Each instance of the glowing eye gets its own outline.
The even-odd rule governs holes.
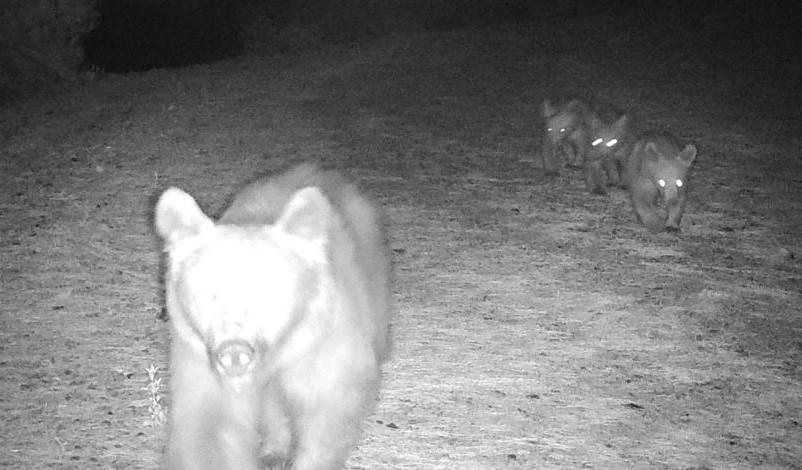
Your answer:
[[[666,185],[666,184],[665,180],[661,179],[658,180],[658,185],[661,187],[665,187]]]
[[[250,361],[250,356],[244,352],[240,352],[238,356],[238,360],[240,364],[247,365]]]
[[[611,140],[605,144],[608,148],[613,146],[617,144],[617,139],[613,139]]]
[[[677,187],[682,187],[683,185],[683,181],[679,179],[677,181],[676,179],[676,183],[675,181]]]
[[[230,355],[225,355],[220,358],[221,366],[222,364],[223,368],[228,369],[233,365],[233,361]]]
[[[567,129],[565,128],[560,128],[560,132],[562,133],[566,132]]]
[[[597,146],[603,142],[603,139],[599,138],[593,141],[592,142],[592,146]]]
[[[553,130],[553,128],[552,127],[548,127],[547,130],[548,132],[552,132]]]

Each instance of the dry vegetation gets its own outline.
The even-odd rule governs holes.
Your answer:
[[[396,269],[396,350],[387,370],[380,404],[348,469],[499,469],[510,468],[757,469],[801,468],[802,436],[801,195],[800,118],[788,86],[752,86],[769,75],[737,70],[728,74],[677,44],[661,49],[613,22],[602,28],[592,21],[571,26],[592,34],[582,44],[545,25],[401,36],[285,57],[251,57],[185,69],[109,77],[72,93],[3,108],[0,124],[0,289],[0,468],[157,468],[166,433],[153,408],[153,370],[168,383],[167,325],[160,321],[159,247],[150,227],[154,197],[168,186],[182,186],[216,214],[239,184],[257,174],[309,159],[344,170],[380,199],[390,217]],[[608,198],[587,194],[578,173],[546,179],[534,154],[539,143],[537,115],[542,98],[587,94],[633,110],[644,123],[671,130],[700,147],[682,236],[651,235],[635,223],[624,193],[615,192]]]

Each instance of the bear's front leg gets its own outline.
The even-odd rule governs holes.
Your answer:
[[[607,192],[605,185],[604,169],[602,164],[602,160],[599,158],[597,159],[586,159],[584,163],[585,180],[588,190],[592,193],[606,196]]]
[[[642,180],[634,183],[630,189],[632,205],[638,219],[650,232],[657,233],[663,230],[664,223],[658,212],[658,208],[655,201],[659,191],[647,180]]]
[[[558,150],[558,146],[552,144],[547,140],[544,140],[541,150],[541,157],[545,174],[549,176],[555,176],[559,174],[560,160],[560,156]],[[544,138],[548,139],[548,137]]]

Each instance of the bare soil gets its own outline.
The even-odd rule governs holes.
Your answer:
[[[434,34],[399,35],[286,56],[241,58],[208,65],[127,75],[109,75],[70,93],[6,106],[0,119],[0,468],[158,469],[167,427],[155,425],[147,390],[149,365],[159,366],[164,406],[169,407],[168,324],[157,319],[162,309],[159,244],[151,229],[153,200],[168,186],[178,186],[196,196],[208,212],[218,214],[237,187],[257,175],[310,159],[344,171],[381,202],[389,217],[396,276],[395,352],[387,367],[379,404],[348,464],[348,469],[802,469],[802,288],[802,170],[798,89],[776,67],[755,55],[729,60],[692,42],[658,43],[611,22],[604,28],[580,22],[564,29],[541,23]],[[648,127],[665,128],[698,147],[682,235],[650,234],[636,223],[625,193],[615,190],[607,197],[588,194],[577,170],[546,178],[536,154],[540,141],[540,102],[575,95],[608,101],[633,112]]]

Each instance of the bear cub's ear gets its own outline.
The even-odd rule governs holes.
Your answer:
[[[542,114],[544,118],[548,118],[556,114],[557,110],[556,109],[551,103],[549,99],[545,99],[543,103],[542,104]]]
[[[290,234],[301,238],[307,241],[325,243],[328,237],[328,231],[332,214],[332,208],[328,200],[318,187],[306,187],[294,193],[286,205],[282,214],[273,226],[281,229]]]
[[[686,165],[690,165],[694,160],[697,154],[697,150],[695,146],[691,144],[687,144],[684,148],[678,155],[678,159],[686,164]]]
[[[188,238],[196,236],[206,229],[215,225],[202,211],[193,197],[178,188],[169,188],[160,197],[155,209],[155,225],[158,233],[170,247],[175,245]]]

